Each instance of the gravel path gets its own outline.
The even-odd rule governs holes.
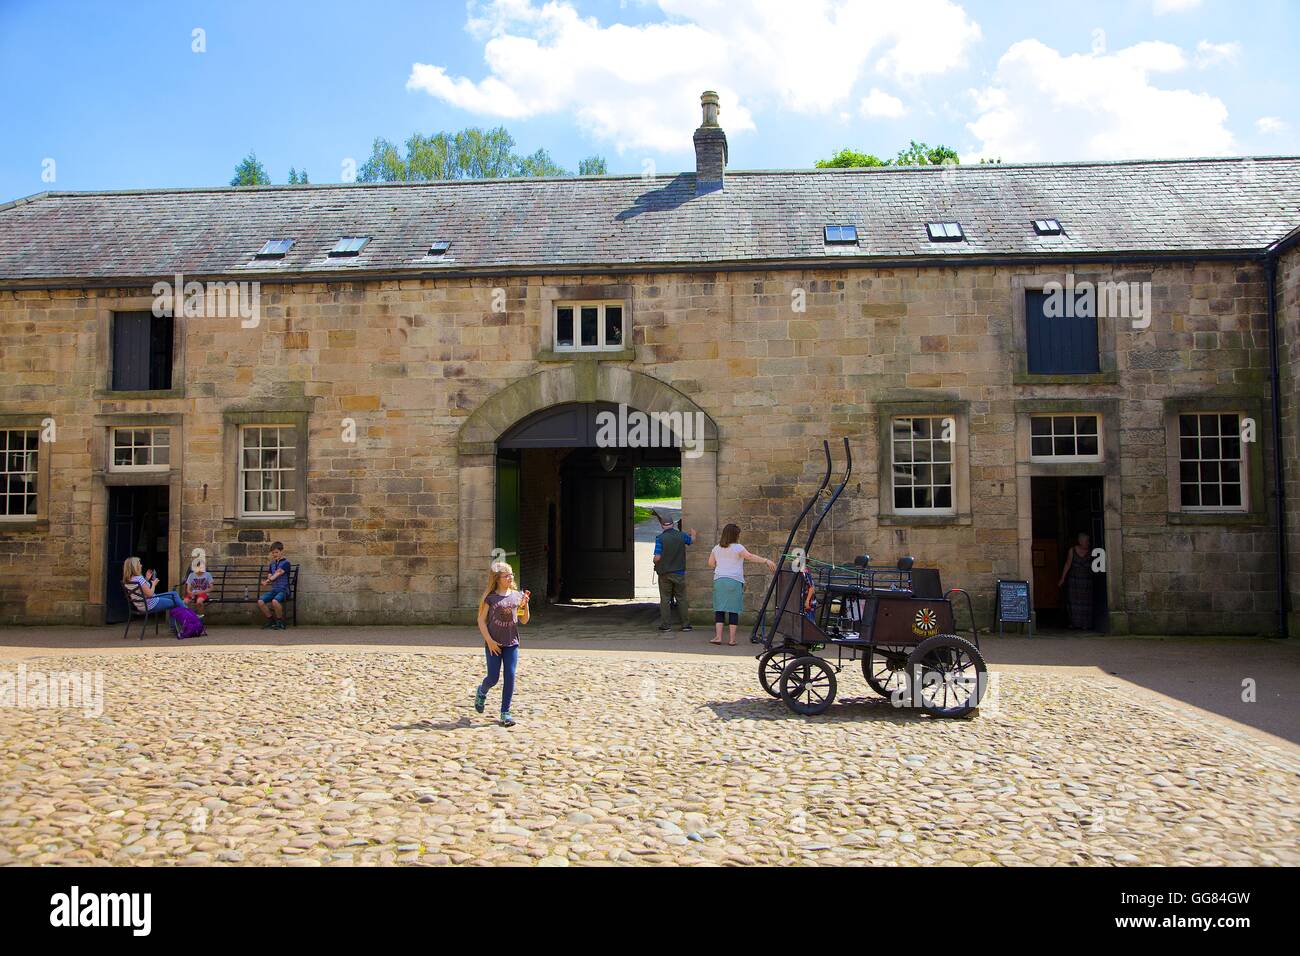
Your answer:
[[[1300,770],[1290,754],[1171,709],[1149,705],[1098,679],[1054,674],[1002,674],[997,708],[968,721],[936,721],[896,710],[870,693],[858,672],[841,674],[841,702],[819,718],[799,718],[761,692],[752,659],[628,660],[533,654],[524,649],[515,713],[520,725],[508,729],[483,716],[469,706],[482,658],[467,653],[236,652],[65,657],[27,660],[26,667],[103,672],[104,711],[96,718],[75,710],[0,708],[0,863],[122,864],[603,863],[1142,864],[1300,864]]]

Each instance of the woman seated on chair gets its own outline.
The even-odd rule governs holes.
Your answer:
[[[171,609],[183,606],[183,600],[177,592],[171,591],[156,594],[154,588],[158,584],[156,573],[151,569],[143,573],[140,558],[132,556],[126,559],[123,566],[123,585],[129,590],[133,586],[137,587],[145,602],[143,608],[134,600],[136,610],[140,612]]]

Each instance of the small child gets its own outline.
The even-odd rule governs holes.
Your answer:
[[[205,563],[200,560],[195,562],[190,573],[184,583],[184,597],[186,605],[192,608],[199,617],[203,617],[213,583],[212,575],[206,571]]]
[[[271,629],[284,630],[286,625],[283,618],[284,610],[283,606],[289,597],[291,566],[289,561],[284,558],[284,544],[277,540],[271,546],[271,558],[266,575],[262,578],[261,586],[267,589],[259,598],[257,604],[266,619],[262,629]]]
[[[487,588],[480,603],[477,621],[479,630],[485,642],[488,674],[476,690],[474,702],[475,711],[484,713],[487,692],[499,681],[504,664],[505,678],[502,697],[500,722],[504,727],[512,727],[515,723],[510,710],[513,696],[518,657],[518,624],[528,623],[530,592],[513,590],[513,572],[509,563],[499,562],[491,566]]]

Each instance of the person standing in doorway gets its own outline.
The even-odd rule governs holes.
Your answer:
[[[686,585],[686,548],[691,545],[695,536],[695,528],[686,533],[676,527],[672,520],[656,513],[662,530],[655,540],[653,560],[658,578],[660,598],[660,631],[671,630],[671,606],[675,597],[682,632],[693,631],[689,618],[689,609]]]
[[[714,570],[713,602],[715,617],[715,638],[709,643],[721,646],[724,622],[729,626],[729,646],[735,646],[739,615],[743,609],[744,563],[748,561],[764,564],[771,571],[775,571],[775,564],[771,560],[751,554],[739,541],[740,531],[738,524],[730,523],[724,527],[719,543],[711,551],[708,563]]]
[[[1070,629],[1091,630],[1093,614],[1093,579],[1090,535],[1081,531],[1077,536],[1075,545],[1071,548],[1057,585],[1066,588],[1066,603]]]

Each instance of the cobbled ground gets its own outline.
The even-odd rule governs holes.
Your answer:
[[[76,709],[0,708],[0,864],[247,865],[474,864],[1271,865],[1300,863],[1300,770],[1290,754],[1181,707],[1154,705],[1097,676],[1032,673],[999,674],[995,704],[969,720],[941,721],[900,710],[872,694],[856,669],[840,674],[840,700],[822,717],[801,718],[761,692],[753,660],[544,655],[523,652],[512,729],[495,723],[499,687],[482,717],[471,710],[472,689],[483,673],[482,657],[464,653],[256,652],[109,655],[27,660],[26,668],[102,672],[105,710],[95,717]]]

